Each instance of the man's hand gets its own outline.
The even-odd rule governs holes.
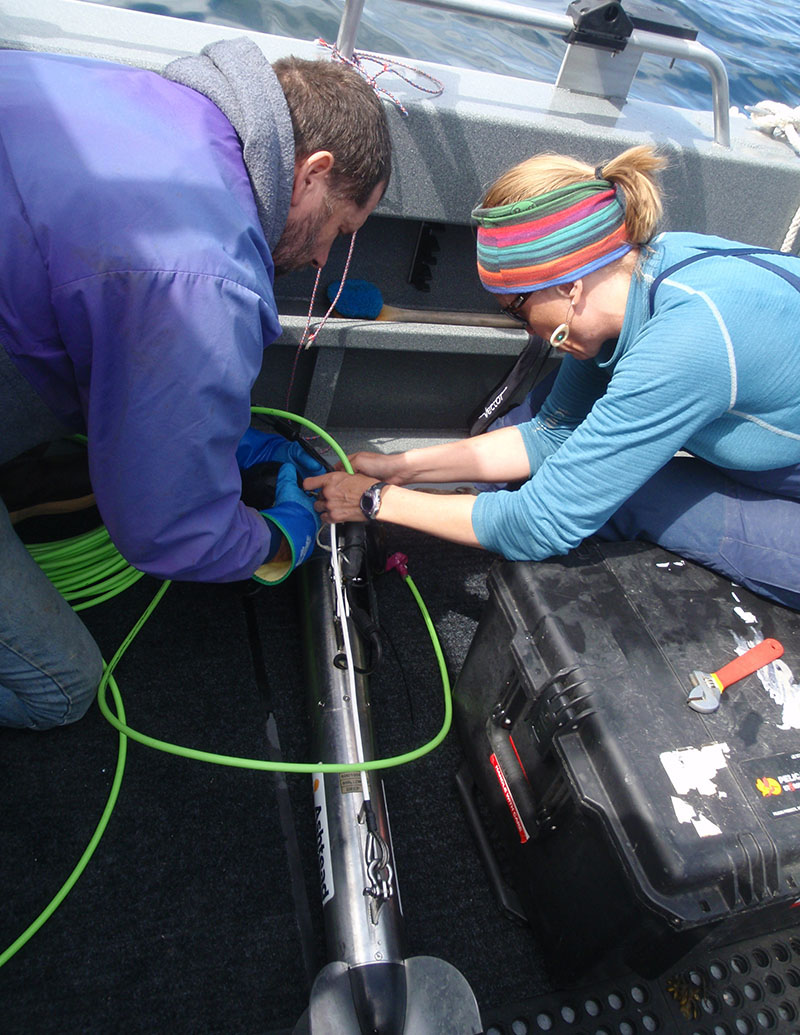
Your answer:
[[[296,468],[291,462],[282,464],[277,477],[275,501],[273,506],[260,512],[273,528],[271,532],[282,536],[278,550],[274,556],[259,567],[252,576],[258,581],[273,585],[281,581],[295,568],[308,559],[315,547],[316,535],[320,522],[311,497],[298,486]]]
[[[291,442],[280,435],[265,433],[250,427],[242,437],[236,451],[237,465],[244,470],[257,464],[272,461],[282,463],[291,462],[303,477],[321,474],[325,471],[325,467],[308,453],[298,441]]]

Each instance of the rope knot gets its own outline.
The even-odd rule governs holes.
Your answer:
[[[763,100],[754,105],[746,105],[745,109],[749,114],[753,126],[763,132],[778,139],[786,139],[795,152],[800,156],[800,106],[792,108],[783,103],[769,100]]]
[[[393,73],[412,88],[433,96],[440,96],[444,90],[444,85],[433,76],[419,68],[396,59],[389,60],[376,54],[363,51],[354,51],[351,59],[344,56],[335,45],[330,44],[320,38],[315,42],[330,51],[333,60],[346,64],[359,74],[373,89],[377,95],[387,98],[399,109],[404,116],[408,115],[407,109],[395,95],[377,83],[378,78],[387,73]],[[369,62],[379,65],[378,70],[375,74],[370,74],[364,64]],[[402,70],[428,81],[432,85],[426,86],[413,79]]]

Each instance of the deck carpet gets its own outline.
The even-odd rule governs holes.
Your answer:
[[[5,1035],[291,1035],[309,1000],[310,981],[328,959],[319,893],[310,776],[278,775],[187,760],[130,741],[120,798],[94,857],[59,909],[0,970],[0,1031]],[[680,973],[647,980],[631,975],[559,986],[549,978],[533,932],[498,909],[453,782],[463,757],[454,733],[435,752],[416,762],[386,771],[384,778],[405,926],[406,954],[436,956],[460,970],[477,997],[486,1035],[669,1033],[673,1035],[764,1030],[800,1035],[800,938],[791,929],[687,960]],[[116,671],[129,725],[152,736],[189,747],[251,758],[269,758],[276,738],[268,736],[266,694],[272,699],[281,753],[289,761],[307,761],[310,753],[298,579],[249,597],[266,663],[268,687],[261,686],[253,662],[243,586],[172,585]],[[51,901],[85,850],[105,805],[117,759],[118,735],[95,705],[80,723],[40,735],[0,729],[0,953],[17,938]],[[375,578],[381,624],[386,634],[384,658],[369,682],[377,752],[393,756],[427,741],[439,730],[443,706],[436,662],[416,604],[396,572]],[[460,668],[484,606],[491,555],[392,529],[386,547],[407,553],[411,573],[432,615],[453,681]],[[120,597],[83,613],[107,658],[111,656],[159,586],[146,577]],[[288,793],[300,878],[293,883],[286,828],[280,821],[280,795]],[[47,536],[38,518],[26,524],[34,537]]]
[[[43,928],[0,970],[1,1030],[7,1035],[63,1033],[274,1033],[291,1031],[309,1001],[309,971],[327,962],[317,880],[310,777],[288,776],[312,937],[301,940],[272,774],[206,764],[163,753],[130,741],[122,790],[107,830],[83,876]],[[548,989],[532,935],[498,912],[453,786],[461,755],[454,734],[431,756],[385,773],[385,784],[405,920],[407,954],[441,957],[461,971],[486,1009]],[[239,756],[267,758],[266,709],[255,678],[240,587],[173,584],[116,671],[129,725],[173,743]],[[45,734],[0,730],[0,874],[4,891],[0,905],[0,951],[9,946],[50,901],[79,859],[103,810],[116,762],[118,735],[95,705],[81,723]],[[378,751],[390,755],[426,742],[440,728],[442,705],[436,663],[413,597],[393,572],[376,580],[380,620],[388,636],[383,662],[370,684]],[[451,677],[456,676],[481,612],[490,555],[405,533],[390,536],[389,549],[403,551],[442,641]],[[297,584],[294,579],[254,597],[282,752],[288,760],[307,761],[309,746]],[[108,659],[145,607],[159,584],[146,577],[120,597],[82,613]]]

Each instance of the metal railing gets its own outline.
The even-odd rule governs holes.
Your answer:
[[[633,29],[628,43],[647,53],[690,62],[705,68],[711,78],[714,140],[723,147],[730,147],[730,123],[729,118],[730,98],[727,71],[719,56],[703,45],[693,41],[641,30]],[[398,0],[403,2],[436,9],[503,20],[524,25],[565,37],[575,27],[572,19],[568,16],[527,8],[500,0]],[[362,16],[365,0],[346,0],[337,36],[337,48],[345,57],[352,58],[358,27]]]

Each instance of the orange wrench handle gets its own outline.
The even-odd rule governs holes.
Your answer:
[[[781,657],[784,651],[782,644],[775,639],[767,638],[743,653],[714,673],[721,683],[723,688],[727,687],[751,674],[760,668]]]

